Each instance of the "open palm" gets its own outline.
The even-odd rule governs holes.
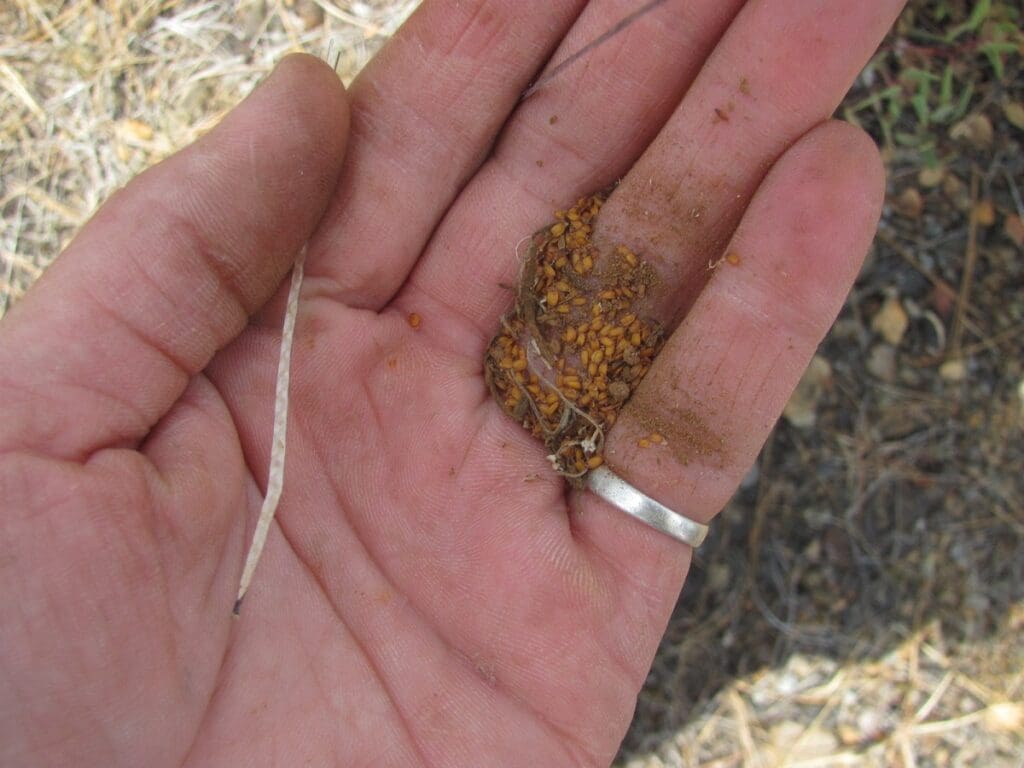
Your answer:
[[[173,765],[516,766],[607,765],[613,757],[689,564],[689,549],[564,483],[550,471],[543,449],[491,402],[480,364],[517,274],[516,243],[578,197],[622,179],[601,213],[595,237],[607,246],[627,242],[662,276],[649,310],[676,330],[609,437],[605,455],[615,470],[649,494],[696,519],[710,520],[741,479],[839,306],[870,240],[881,199],[881,169],[871,141],[852,127],[825,121],[903,3],[895,1],[711,0],[663,2],[517,104],[544,61],[557,63],[607,31],[636,6],[620,1],[428,0],[345,95],[330,69],[309,57],[291,57],[215,131],[116,194],[0,328],[0,500],[0,762],[6,765]],[[285,274],[306,241],[310,249],[294,349],[288,463],[281,509],[239,621],[229,613],[266,480]],[[668,442],[640,448],[653,418]]]

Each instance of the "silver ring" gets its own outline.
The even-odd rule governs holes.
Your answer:
[[[641,492],[606,467],[602,466],[588,473],[587,482],[589,489],[608,503],[660,531],[695,548],[700,546],[708,532],[708,526],[697,522],[677,513]]]

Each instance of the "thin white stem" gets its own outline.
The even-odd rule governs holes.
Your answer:
[[[275,396],[272,446],[266,493],[245,563],[236,600],[232,613],[238,617],[242,601],[251,583],[255,569],[260,559],[283,489],[289,392],[291,353],[306,253],[305,245],[300,252],[294,266],[283,327]]]

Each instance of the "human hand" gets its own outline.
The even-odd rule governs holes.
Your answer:
[[[613,758],[690,562],[691,550],[556,478],[539,446],[489,399],[480,364],[517,273],[516,243],[578,197],[624,178],[602,211],[596,236],[607,244],[626,242],[656,267],[663,280],[650,309],[666,323],[681,321],[607,440],[607,460],[626,479],[674,509],[706,522],[723,506],[750,465],[851,284],[872,236],[882,197],[882,170],[874,146],[862,132],[827,119],[903,3],[668,0],[516,105],[544,60],[562,61],[631,12],[633,4],[558,1],[427,1],[345,95],[330,69],[306,57],[289,58],[249,99],[200,142],[138,178],[108,203],[0,327],[0,500],[0,763],[14,765],[607,765]],[[284,277],[305,241],[311,241],[292,364],[289,447],[284,496],[254,583],[238,622],[229,615],[267,474]],[[651,411],[668,421],[668,445],[637,448]]]

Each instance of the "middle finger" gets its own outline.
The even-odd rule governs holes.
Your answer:
[[[442,223],[400,297],[399,304],[409,308],[437,306],[459,309],[456,316],[469,321],[470,332],[480,341],[493,332],[495,320],[507,307],[511,294],[500,285],[511,281],[518,270],[515,243],[548,221],[554,209],[609,184],[626,172],[667,120],[736,12],[743,4],[742,0],[667,0],[582,57],[520,105],[491,156]],[[611,29],[638,7],[636,0],[592,1],[551,60],[557,65]]]

